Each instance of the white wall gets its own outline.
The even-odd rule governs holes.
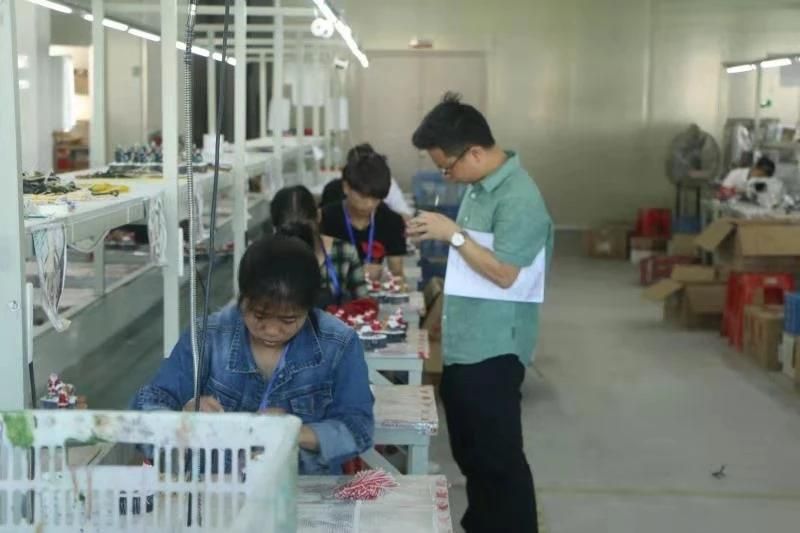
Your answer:
[[[69,56],[72,60],[74,69],[90,69],[90,60],[91,48],[87,46],[76,46],[50,45],[50,54],[56,56]],[[75,94],[72,102],[75,119],[79,121],[86,121],[90,120],[92,107],[90,94]]]
[[[488,116],[500,144],[517,150],[541,187],[558,224],[581,227],[606,220],[631,219],[640,205],[671,205],[673,190],[663,173],[666,149],[672,136],[693,121],[719,137],[728,115],[753,114],[754,94],[746,87],[730,86],[719,65],[724,61],[799,50],[800,2],[779,0],[511,0],[493,3],[480,0],[339,0],[359,40],[366,50],[405,50],[411,37],[433,38],[437,50],[486,50],[489,81]],[[798,90],[782,89],[768,82],[777,109],[767,115],[778,113],[795,122]]]
[[[20,126],[22,138],[22,170],[49,172],[53,166],[53,151],[51,115],[49,107],[50,97],[49,75],[50,69],[49,59],[50,23],[49,10],[34,5],[24,0],[16,0],[17,39],[18,55],[26,58],[27,67],[20,69],[19,76],[21,85],[19,93],[20,105]]]

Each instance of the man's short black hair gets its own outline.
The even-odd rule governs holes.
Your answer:
[[[471,146],[490,148],[496,144],[488,123],[485,118],[475,107],[461,102],[461,96],[455,93],[447,92],[441,102],[428,113],[413,135],[412,142],[417,149],[424,150],[439,148],[449,156],[458,156]]]
[[[763,171],[767,177],[772,177],[775,172],[775,164],[769,157],[762,156],[756,163],[755,167]]]
[[[260,239],[251,244],[246,251],[239,266],[238,279],[240,306],[245,299],[250,305],[264,307],[293,308],[308,310],[314,308],[321,284],[321,275],[319,265],[315,254],[309,246],[299,238],[280,235]]]
[[[388,196],[391,185],[391,173],[385,156],[377,153],[369,144],[362,144],[353,148],[348,152],[347,163],[343,170],[343,179],[353,190],[367,197],[383,200]]]

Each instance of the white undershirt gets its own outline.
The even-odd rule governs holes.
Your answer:
[[[722,184],[723,187],[736,190],[739,193],[745,193],[747,190],[747,183],[751,172],[750,168],[738,168],[730,171],[723,181]]]

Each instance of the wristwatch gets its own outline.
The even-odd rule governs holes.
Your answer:
[[[450,245],[457,249],[461,247],[466,243],[466,239],[463,233],[459,231],[454,233],[450,240]]]

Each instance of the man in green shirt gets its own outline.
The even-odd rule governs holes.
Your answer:
[[[467,532],[512,532],[529,533],[538,531],[532,474],[524,453],[521,423],[520,388],[538,340],[539,303],[506,296],[490,299],[452,295],[446,288],[443,318],[443,339],[444,369],[441,388],[453,455],[467,481],[468,508],[461,524]],[[438,213],[422,213],[408,224],[408,234],[417,240],[436,240],[451,243],[451,254],[457,253],[471,269],[499,288],[508,289],[514,285],[522,269],[533,265],[540,253],[545,253],[544,265],[550,261],[553,239],[552,222],[538,188],[521,165],[517,155],[498,147],[483,115],[473,107],[462,103],[457,95],[448,94],[425,118],[413,136],[413,145],[426,151],[448,180],[468,184],[456,222]],[[479,244],[468,232],[478,232],[494,236],[491,248]]]

